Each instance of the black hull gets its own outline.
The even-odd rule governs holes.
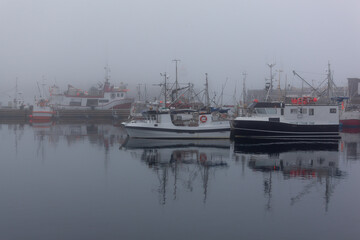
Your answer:
[[[249,142],[241,141],[242,142],[236,141],[234,144],[234,153],[259,154],[277,154],[286,152],[301,151],[338,151],[339,140],[315,142],[316,141],[294,141],[288,142],[274,141],[270,142],[264,141],[258,140],[260,141],[253,141]]]
[[[332,141],[340,138],[339,131],[339,125],[334,124],[332,125],[300,125],[278,122],[246,120],[233,120],[231,124],[231,138],[237,141],[250,140],[275,141]]]

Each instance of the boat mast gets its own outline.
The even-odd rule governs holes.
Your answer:
[[[245,108],[245,106],[246,96],[247,98],[246,93],[246,79],[247,73],[245,72],[242,73],[243,77],[243,102],[242,106],[244,110]]]
[[[331,100],[331,99],[333,96],[333,82],[331,72],[330,65],[329,61],[328,63],[327,78],[328,82],[327,95],[329,99],[330,102]]]
[[[269,96],[272,92],[273,86],[273,77],[272,68],[277,64],[273,63],[271,64],[267,64],[270,69],[270,79],[267,79],[271,81],[270,82],[266,83],[266,89],[267,93],[266,96],[265,101],[268,101]]]
[[[166,72],[162,73],[159,74],[164,77],[164,99],[165,109],[167,105],[167,81],[168,77]]]
[[[175,85],[176,93],[175,91],[176,95],[176,101],[178,98],[178,62],[181,60],[177,59],[172,60],[175,62],[176,72],[176,76]]]
[[[206,104],[206,108],[209,113],[210,110],[210,100],[208,88],[208,73],[205,73],[206,78],[205,89]]]
[[[284,70],[279,70],[281,69],[277,70],[279,76],[278,83],[278,88],[279,94],[278,92],[279,96],[278,99],[280,102],[281,98],[281,83],[280,85],[281,78],[281,74],[283,71]]]

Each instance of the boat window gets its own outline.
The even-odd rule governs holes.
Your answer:
[[[266,114],[266,110],[263,108],[257,108],[256,111],[257,114]]]
[[[81,100],[80,102],[78,101],[70,101],[69,105],[72,106],[81,106]]]
[[[86,107],[87,106],[98,106],[98,99],[87,99]]]
[[[117,97],[119,97],[119,93],[117,93]]]
[[[124,97],[124,93],[121,93],[121,97]]]
[[[268,115],[269,114],[277,114],[277,109],[275,108],[268,108],[266,109],[265,109]]]
[[[107,99],[99,99],[99,103],[108,103],[110,101]]]
[[[309,110],[309,115],[314,115],[314,110],[315,109],[311,108]]]
[[[336,108],[330,108],[330,113],[336,113]]]
[[[290,109],[290,113],[293,114],[297,114],[297,108],[292,108],[294,109]]]
[[[111,95],[111,99],[114,99],[116,95],[114,94],[116,93],[112,93]]]
[[[307,109],[305,108],[301,108],[300,111],[301,114],[307,114]]]
[[[281,108],[281,115],[284,115],[284,110],[285,109]]]

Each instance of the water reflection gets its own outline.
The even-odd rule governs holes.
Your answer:
[[[263,173],[263,190],[266,201],[265,207],[268,211],[272,209],[273,185],[273,180],[274,174],[277,176],[282,175],[284,180],[301,180],[305,183],[290,199],[290,205],[293,205],[302,200],[307,195],[311,193],[312,189],[319,186],[324,188],[325,211],[328,210],[329,203],[335,187],[340,179],[344,174],[339,168],[338,142],[322,143],[297,142],[290,143],[278,142],[280,143],[258,143],[248,144],[244,143],[234,145],[235,159],[246,159],[249,168],[255,171],[259,171]]]
[[[183,190],[193,192],[200,181],[203,197],[204,204],[207,198],[209,186],[211,179],[215,177],[216,171],[225,170],[228,166],[230,143],[228,140],[159,140],[137,139],[128,139],[122,146],[123,150],[130,151],[133,158],[139,159],[147,165],[157,176],[159,182],[157,191],[159,195],[159,203],[165,205],[169,196],[175,201],[178,197],[179,192]]]
[[[355,160],[360,159],[360,133],[359,133],[356,128],[355,131],[351,132],[351,131],[344,133],[346,132],[343,132],[339,135],[341,135],[341,151],[343,152],[345,160]]]
[[[104,149],[104,155],[105,164],[108,159],[109,147],[117,147],[122,144],[126,139],[126,134],[123,128],[113,124],[98,124],[82,122],[78,123],[67,123],[45,122],[33,122],[31,125],[34,131],[34,139],[37,144],[37,154],[43,159],[45,159],[46,150],[49,145],[56,146],[65,140],[68,146],[69,146],[82,141],[88,141],[91,145],[99,147]]]

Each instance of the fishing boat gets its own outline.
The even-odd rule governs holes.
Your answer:
[[[35,98],[35,103],[32,110],[32,114],[29,116],[31,121],[43,122],[50,121],[53,117],[55,112],[54,112],[52,108],[49,104],[49,101],[45,95],[46,95],[44,90],[45,88],[45,83],[42,84],[42,88],[40,88],[38,81],[37,84],[40,96],[37,98]]]
[[[127,97],[128,90],[125,84],[122,83],[118,86],[111,85],[109,79],[108,68],[104,68],[106,69],[106,74],[104,83],[99,84],[98,88],[93,87],[88,91],[76,88],[72,85],[68,85],[68,89],[62,94],[58,86],[54,85],[50,88],[50,103],[55,110],[59,110],[63,109],[68,110],[99,110],[122,109],[126,109],[130,110],[131,105],[135,99]]]
[[[342,127],[345,128],[360,128],[360,112],[357,108],[357,110],[343,111],[340,116],[340,122]]]
[[[251,116],[236,117],[231,123],[231,135],[236,140],[244,139],[269,140],[269,141],[284,140],[290,141],[309,140],[316,141],[321,140],[325,141],[330,140],[339,139],[339,112],[337,104],[316,104],[316,98],[305,97],[299,98],[300,104],[286,104],[282,102],[255,102],[250,106]]]
[[[33,107],[32,114],[29,116],[31,121],[51,121],[55,113],[52,108],[48,105],[48,101],[42,98],[38,100],[37,100],[35,105]]]
[[[167,110],[161,110],[163,111],[155,110],[150,110],[144,113],[144,120],[133,120],[123,124],[130,138],[166,139],[223,139],[230,138],[230,124],[229,120],[220,118],[222,117],[213,113],[205,113],[187,109]]]
[[[231,135],[236,140],[246,139],[250,140],[275,141],[333,141],[340,138],[339,131],[339,104],[333,96],[334,83],[330,68],[330,64],[328,64],[327,78],[328,82],[326,89],[315,88],[297,73],[293,71],[294,75],[298,76],[301,80],[309,86],[311,91],[310,95],[304,94],[303,86],[299,97],[283,95],[279,94],[280,101],[268,101],[270,95],[272,90],[272,81],[269,85],[267,95],[264,102],[254,101],[249,107],[247,115],[235,118],[231,123]]]

